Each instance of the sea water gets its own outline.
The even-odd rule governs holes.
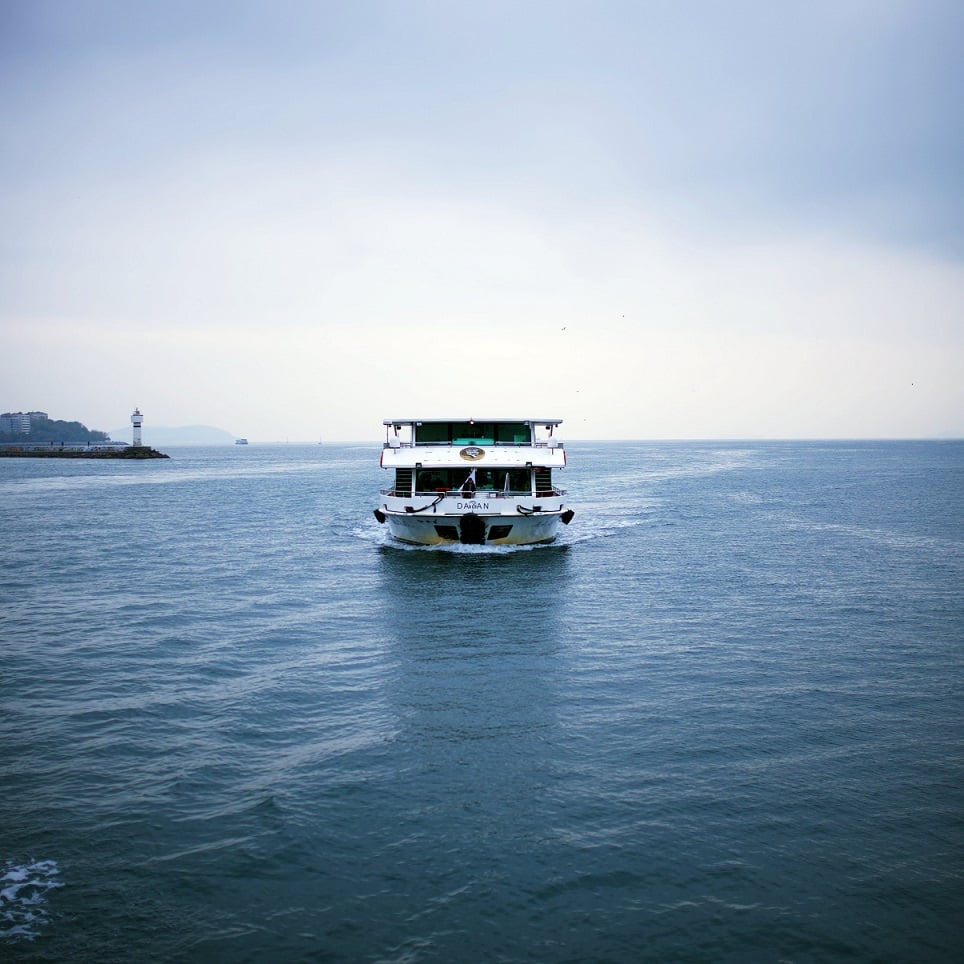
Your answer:
[[[29,961],[949,961],[964,957],[964,505],[964,442],[570,443],[563,483],[577,516],[553,546],[414,548],[394,545],[371,513],[383,484],[376,444],[171,449],[171,461],[0,460],[0,960]]]

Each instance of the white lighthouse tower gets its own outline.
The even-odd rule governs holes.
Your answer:
[[[131,421],[133,428],[133,447],[142,447],[142,440],[141,431],[143,416],[137,407],[131,417]]]

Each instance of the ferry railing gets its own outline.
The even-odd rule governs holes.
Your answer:
[[[434,498],[441,494],[448,497],[461,499],[469,497],[468,493],[464,494],[458,489],[443,489],[417,490],[413,493],[408,490],[399,490],[394,487],[379,489],[381,495],[393,497],[406,498],[415,497]],[[506,490],[502,489],[494,490],[478,488],[471,497],[477,499],[520,498],[530,498],[534,495],[530,489],[518,490]],[[567,494],[567,490],[555,487],[551,489],[537,489],[535,497],[560,497]]]

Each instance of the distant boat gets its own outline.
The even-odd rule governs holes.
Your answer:
[[[381,490],[381,506],[373,512],[379,523],[387,522],[392,537],[404,542],[423,545],[446,543],[523,545],[550,542],[556,537],[559,523],[568,524],[574,517],[565,490],[558,487],[552,477],[552,469],[561,470],[567,462],[563,444],[553,434],[561,419],[515,420],[385,419],[387,436],[379,464],[395,474],[390,486]]]
[[[239,438],[235,440],[235,444],[238,445],[247,445],[248,443],[248,439],[246,438]]]

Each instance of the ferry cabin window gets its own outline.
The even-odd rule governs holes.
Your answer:
[[[487,423],[476,423],[458,422],[451,425],[453,444],[462,445],[492,445],[495,441],[494,425]]]
[[[416,426],[416,444],[446,444],[451,441],[450,428],[449,423],[433,423],[422,423]]]
[[[523,492],[530,492],[530,472],[526,469],[515,469],[511,470],[499,469],[477,470],[476,477],[476,483],[479,490]]]
[[[445,469],[437,470],[420,470],[417,475],[417,490],[421,492],[433,492],[440,488],[448,489],[452,488],[450,475],[450,471]]]
[[[528,469],[490,469],[476,469],[476,491],[527,493],[531,492],[531,475]],[[455,469],[445,468],[419,470],[416,477],[416,491],[424,493],[432,493],[440,489],[455,491],[460,490],[468,477],[471,468],[468,466]]]
[[[496,444],[511,445],[531,444],[531,434],[529,426],[526,422],[488,423],[451,422],[432,422],[416,425],[416,444],[492,445]]]
[[[531,441],[531,432],[528,424],[524,422],[515,422],[513,423],[499,423],[496,427],[496,439],[498,443],[505,444],[528,445]]]

